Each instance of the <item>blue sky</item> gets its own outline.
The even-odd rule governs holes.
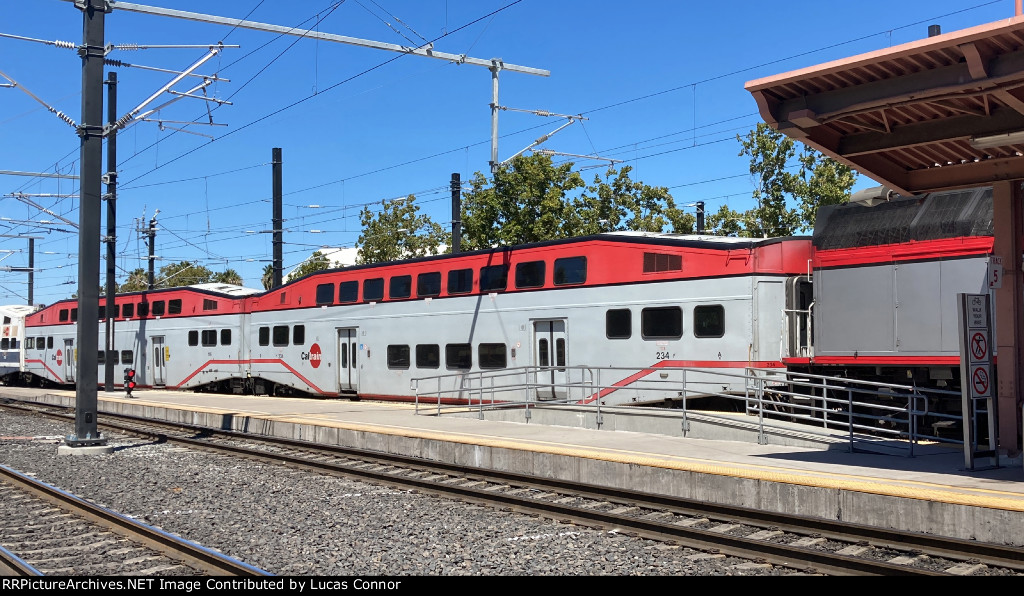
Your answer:
[[[760,121],[751,95],[742,88],[747,81],[924,38],[933,23],[947,32],[1013,17],[1014,0],[896,0],[760,2],[465,0],[301,0],[289,3],[254,0],[142,0],[140,4],[297,27],[393,44],[418,45],[433,40],[435,50],[549,70],[549,77],[505,71],[500,76],[499,115],[499,159],[503,161],[567,121],[517,110],[541,110],[582,117],[539,147],[570,154],[594,154],[633,166],[633,179],[668,188],[680,205],[703,201],[710,212],[725,204],[738,211],[752,207],[753,182],[737,141]],[[106,17],[106,43],[150,45],[233,45],[195,71],[228,79],[208,87],[209,96],[230,101],[211,113],[218,126],[189,126],[193,134],[175,131],[179,123],[135,122],[118,135],[118,283],[131,270],[146,266],[147,244],[137,232],[158,209],[157,267],[187,259],[217,271],[236,269],[249,287],[260,288],[260,274],[274,252],[269,230],[272,211],[271,149],[282,148],[286,272],[320,246],[351,247],[359,236],[362,206],[414,193],[422,212],[447,227],[451,219],[449,179],[457,171],[466,182],[477,172],[489,173],[491,76],[486,67],[117,10]],[[35,302],[49,304],[76,291],[78,239],[71,227],[25,224],[57,218],[8,195],[19,193],[62,218],[78,222],[78,198],[31,196],[77,194],[76,182],[0,174],[0,233],[41,236],[35,243]],[[19,89],[0,88],[0,170],[78,174],[79,144],[73,129]],[[0,36],[0,71],[55,109],[81,120],[81,62],[74,50]],[[60,0],[28,0],[10,5],[0,24],[0,34],[81,44],[82,16],[72,3]],[[174,76],[130,67],[118,69],[118,113],[126,115]],[[182,71],[206,54],[206,49],[113,50],[108,58],[143,66]],[[28,291],[25,273],[0,272],[0,304],[25,303]],[[185,98],[160,112],[162,120],[207,120],[207,103]],[[0,266],[27,267],[27,239],[0,238]],[[605,169],[601,161],[555,156],[576,163],[588,181]],[[199,80],[188,79],[173,88],[182,92]],[[857,188],[876,184],[862,175]],[[165,93],[151,107],[173,99]]]

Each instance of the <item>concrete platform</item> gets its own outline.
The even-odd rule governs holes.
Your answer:
[[[850,453],[844,444],[810,437],[806,441],[770,436],[768,445],[751,440],[695,438],[701,434],[692,430],[684,438],[677,421],[647,420],[651,432],[639,432],[645,421],[630,413],[617,423],[606,422],[599,428],[589,428],[583,414],[569,411],[561,420],[533,415],[529,421],[480,419],[475,412],[437,416],[405,404],[221,395],[137,389],[132,400],[117,394],[98,393],[99,413],[113,412],[222,429],[356,447],[490,469],[519,472],[779,512],[808,514],[831,519],[989,542],[1024,545],[1024,471],[1019,462],[991,469],[965,470],[962,450],[939,445],[917,446],[911,458],[905,449],[884,453]],[[74,392],[0,387],[0,396],[73,407]],[[745,422],[739,420],[730,427],[742,428]]]

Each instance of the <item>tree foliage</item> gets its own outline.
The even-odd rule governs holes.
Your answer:
[[[210,282],[213,276],[213,272],[204,266],[194,263],[186,261],[182,261],[161,267],[159,273],[156,277],[156,288],[179,287]]]
[[[262,285],[265,290],[270,290],[273,286],[274,267],[272,263],[268,263],[264,268],[261,277],[261,281]]]
[[[694,229],[696,217],[677,208],[667,188],[650,186],[631,178],[632,167],[624,166],[620,171],[611,166],[603,176],[595,176],[591,184],[586,184],[579,173],[572,171],[574,164],[569,162],[556,166],[548,155],[534,154],[529,156],[518,156],[496,171],[491,182],[477,171],[462,201],[462,225],[465,238],[463,245],[468,249],[504,246],[624,230],[689,233]]]
[[[331,263],[327,257],[320,251],[314,251],[311,256],[304,261],[299,265],[287,276],[288,280],[298,279],[315,272],[331,268]],[[273,266],[271,263],[270,267],[271,277],[273,274]]]
[[[756,179],[757,186],[752,194],[758,206],[741,215],[744,226],[737,235],[753,237],[791,236],[800,231],[812,229],[819,205],[847,202],[857,174],[848,167],[822,155],[812,148],[803,146],[798,158],[799,170],[795,173],[788,171],[788,164],[797,152],[796,142],[764,123],[760,123],[744,138],[736,135],[742,147],[739,156],[749,156],[749,171]]]
[[[148,272],[142,268],[138,268],[130,272],[124,283],[118,287],[118,292],[123,293],[141,291],[148,289]]]
[[[241,275],[233,269],[229,268],[225,270],[225,271],[213,274],[211,281],[219,283],[237,285],[244,285]]]
[[[359,248],[357,258],[357,264],[366,264],[392,261],[437,254],[442,250],[442,245],[450,245],[450,234],[428,216],[419,213],[419,208],[415,203],[415,195],[410,195],[405,198],[381,201],[379,210],[375,213],[365,206],[359,215],[363,230],[358,240]]]

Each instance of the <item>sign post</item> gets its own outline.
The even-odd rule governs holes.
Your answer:
[[[994,366],[990,296],[986,294],[960,294],[958,296],[961,363],[961,385],[965,467],[970,470],[975,470],[978,459],[991,458],[992,464],[986,467],[998,466],[996,408],[994,399],[996,370]]]

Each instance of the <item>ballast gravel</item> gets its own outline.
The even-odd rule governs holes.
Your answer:
[[[64,490],[277,575],[338,576],[708,576],[802,575],[806,573],[620,534],[395,489],[358,480],[343,479],[158,443],[154,444],[127,438],[110,438],[113,454],[92,456],[57,456],[59,439],[73,432],[72,425],[23,414],[0,411],[0,462]]]

